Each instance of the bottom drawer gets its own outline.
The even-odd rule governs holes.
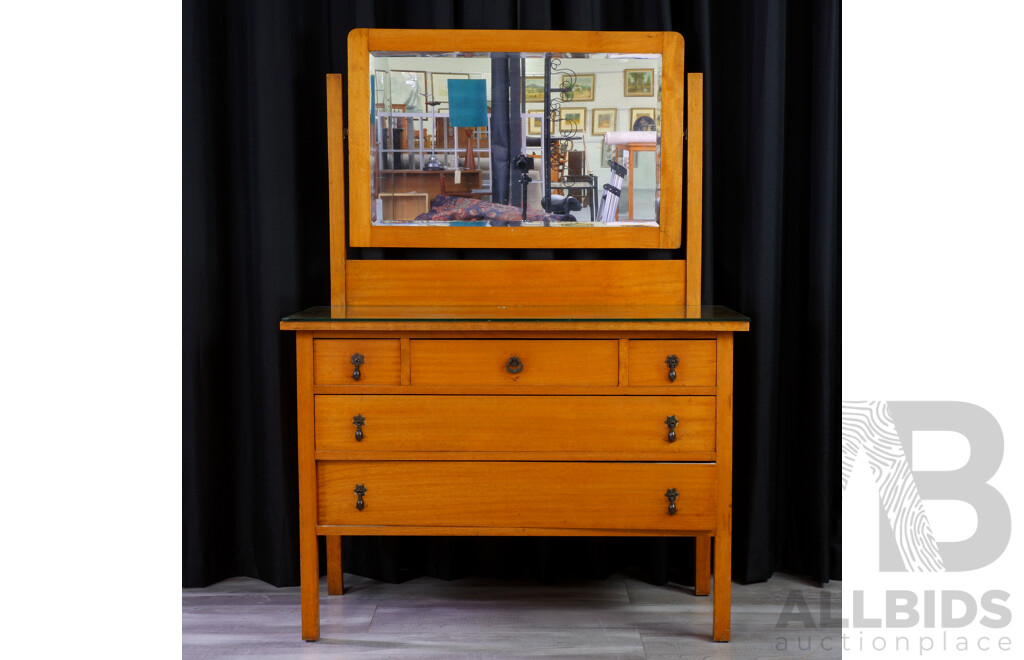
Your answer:
[[[318,495],[318,523],[324,525],[526,527],[541,528],[668,530],[714,530],[717,477],[715,464],[631,463],[486,462],[320,461],[317,465]],[[674,515],[669,513],[669,488],[677,492]],[[357,508],[357,485],[363,485],[362,508]]]

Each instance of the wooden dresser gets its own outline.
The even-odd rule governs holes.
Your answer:
[[[700,208],[701,100],[699,75],[688,80],[689,98],[668,80],[682,80],[682,38],[671,33],[452,32],[444,31],[355,30],[350,37],[349,116],[361,115],[371,102],[366,88],[368,52],[423,51],[427,43],[462,43],[467,50],[541,51],[552,38],[574,52],[657,52],[664,60],[662,111],[686,116],[686,259],[626,260],[349,260],[347,246],[679,247],[683,234],[683,126],[666,126],[660,136],[661,222],[651,227],[557,229],[553,227],[379,227],[370,221],[368,166],[350,173],[350,223],[345,222],[344,122],[341,76],[328,75],[327,90],[331,208],[331,306],[312,308],[282,319],[280,329],[296,333],[302,638],[314,641],[320,637],[317,535],[326,537],[329,594],[342,594],[342,535],[689,536],[696,537],[696,594],[714,596],[713,640],[730,639],[733,333],[748,330],[750,320],[725,308],[700,305]],[[349,161],[373,151],[365,127],[350,132]]]

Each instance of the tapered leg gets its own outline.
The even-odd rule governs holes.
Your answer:
[[[343,592],[343,571],[341,540],[341,536],[326,536],[326,551],[328,595],[341,595]]]
[[[312,641],[319,639],[320,633],[319,610],[319,555],[316,531],[317,515],[316,466],[314,454],[313,419],[312,332],[296,332],[297,383],[299,497],[299,532],[302,639]]]
[[[714,538],[714,584],[713,607],[713,639],[717,642],[726,642],[730,640],[731,614],[731,535],[721,535]]]
[[[697,536],[695,540],[696,551],[695,564],[695,595],[702,596],[707,596],[710,592],[711,560],[711,540],[710,536],[705,535],[701,536]]]

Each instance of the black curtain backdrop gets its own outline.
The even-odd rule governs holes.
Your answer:
[[[293,335],[277,330],[281,316],[329,301],[325,73],[346,71],[346,34],[355,27],[496,29],[675,30],[686,37],[686,69],[705,74],[704,302],[735,308],[752,318],[751,332],[737,336],[735,381],[734,576],[741,583],[768,579],[776,569],[823,581],[840,578],[839,325],[840,1],[669,2],[464,0],[311,2],[186,0],[183,7],[183,585],[201,587],[232,576],[252,576],[280,586],[298,584],[298,519]],[[401,538],[345,538],[345,571],[393,581],[424,574],[444,578],[474,575],[541,578],[603,577],[622,569],[639,569],[654,583],[693,581],[693,547],[690,539],[633,539]],[[589,251],[350,250],[353,258],[593,258]],[[624,258],[667,258],[665,251],[619,253]]]

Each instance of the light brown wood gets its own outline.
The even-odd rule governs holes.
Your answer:
[[[628,529],[533,527],[499,527],[477,526],[468,527],[436,525],[408,525],[398,526],[376,525],[316,525],[317,535],[372,536],[494,536],[502,537],[513,536],[553,536],[576,537],[590,536],[609,537],[690,537],[701,534],[706,534],[708,530],[679,528],[675,529],[652,529],[632,528]]]
[[[364,387],[375,385],[399,385],[401,381],[400,339],[315,339],[314,344],[314,384],[319,385],[351,385]],[[359,367],[359,380],[354,379],[355,366],[351,361],[355,354],[363,355],[363,363]]]
[[[344,394],[367,393],[392,395],[401,394],[438,395],[517,395],[585,395],[608,396],[637,395],[678,395],[713,396],[718,392],[716,387],[695,387],[668,385],[664,386],[649,386],[621,387],[616,385],[606,386],[557,386],[557,391],[552,391],[552,386],[542,385],[528,385],[512,382],[506,385],[492,385],[462,386],[457,384],[441,385],[378,386],[338,385],[315,386],[315,394]]]
[[[495,332],[503,335],[527,333],[535,337],[561,335],[572,331],[573,326],[579,326],[581,322],[563,321],[477,321],[462,319],[455,330],[450,321],[423,321],[407,320],[385,321],[330,321],[308,322],[281,322],[281,330],[310,330],[336,332],[351,336],[369,335],[384,336],[395,336],[414,333],[440,335],[449,329],[448,336],[494,336]],[[640,336],[677,336],[706,333],[710,331],[749,331],[749,322],[692,321],[684,323],[652,321],[595,321],[586,323],[589,336],[615,336],[624,333]],[[576,330],[574,336],[582,336]]]
[[[631,340],[630,345],[630,372],[629,376],[631,387],[645,387],[649,386],[672,387],[712,386],[716,384],[716,359],[717,351],[716,342],[712,340]],[[670,369],[665,359],[674,354],[679,360],[674,381],[670,381],[669,373]]]
[[[416,385],[458,385],[463,386],[486,385],[526,386],[616,386],[618,381],[618,343],[613,340],[531,340],[525,339],[503,340],[498,339],[488,340],[420,340],[411,340],[411,384]],[[510,363],[518,359],[518,373],[510,373]]]
[[[408,221],[415,219],[420,214],[427,212],[429,208],[430,200],[427,193],[419,192],[396,192],[392,193],[382,192],[377,194],[382,201],[382,208],[385,219]]]
[[[715,641],[729,641],[731,633],[731,558],[732,536],[732,471],[733,467],[732,426],[733,391],[732,387],[734,339],[732,333],[723,333],[718,340],[718,357],[717,361],[719,394],[716,399],[717,411],[717,463],[718,483],[716,532],[714,542],[714,612],[713,637]]]
[[[371,199],[370,194],[370,178],[373,171],[373,159],[370,147],[369,97],[370,93],[369,81],[371,74],[369,70],[368,29],[357,29],[350,32],[348,38],[348,66],[349,76],[347,125],[348,130],[350,176],[349,181],[349,241],[352,246],[365,246],[370,238]],[[354,121],[357,117],[366,119],[363,121]],[[346,249],[343,243],[339,248]]]
[[[329,595],[339,595],[343,594],[343,575],[342,556],[341,537],[332,535],[326,538],[326,546],[327,583]]]
[[[614,32],[539,30],[360,29],[352,31],[366,34],[367,51],[440,51],[453,44],[458,44],[459,51],[464,53],[517,52],[549,52],[555,44],[561,50],[569,52],[651,53],[662,52],[666,32]]]
[[[607,305],[683,305],[685,301],[685,262],[680,260],[628,261],[497,261],[399,261],[366,260],[349,262],[347,266],[348,306],[411,305],[464,305],[529,306],[602,304]]]
[[[317,522],[317,506],[316,464],[314,456],[313,405],[313,342],[311,333],[298,332],[296,336],[298,448],[299,490],[299,527],[301,604],[302,618],[302,639],[315,640],[319,638],[319,600],[318,596],[319,564],[315,526]]]
[[[682,209],[682,153],[683,127],[681,122],[667,120],[661,123],[662,173],[659,226],[596,228],[574,227],[413,227],[372,225],[370,203],[372,167],[365,161],[350,165],[350,245],[362,247],[435,247],[492,248],[675,248],[680,245]],[[662,113],[665,118],[682,117],[685,102],[684,41],[680,34],[668,32],[615,32],[496,30],[396,30],[358,29],[350,32],[348,44],[349,80],[349,118],[368,116],[370,108],[369,71],[370,53],[376,51],[440,51],[457,42],[460,52],[548,52],[554,43],[564,52],[599,53],[662,53]],[[350,121],[350,153],[365,158],[370,154],[370,126],[368,121]]]
[[[715,447],[715,397],[457,396],[316,396],[315,404],[316,451],[393,452],[403,457],[410,451],[444,453],[480,451],[529,453],[549,461],[548,453],[558,451],[578,454],[578,460],[589,459],[592,452],[644,451],[649,460],[676,460],[684,452],[713,452]],[[362,441],[356,441],[353,419],[358,414],[365,418]],[[669,442],[666,420],[670,415],[677,418],[675,441]]]
[[[628,387],[628,354],[629,340],[624,338],[619,339],[619,387]]]
[[[343,105],[343,77],[338,74],[328,74],[326,80],[327,114],[329,217],[331,305],[341,305],[345,304],[345,269],[346,259],[344,146]]]
[[[661,248],[677,249],[681,244],[683,205],[683,149],[684,145],[682,123],[678,119],[684,116],[685,100],[685,89],[683,84],[685,65],[684,57],[685,49],[683,37],[677,33],[669,32],[664,34],[662,88],[662,113],[660,142],[661,146],[660,161],[657,165],[660,172],[661,188],[659,204],[660,210]]]
[[[344,122],[342,76],[327,76],[328,153],[332,311],[314,321],[281,322],[282,330],[296,330],[302,638],[319,638],[317,534],[326,536],[328,594],[342,593],[341,535],[696,536],[696,594],[714,594],[713,639],[723,641],[730,636],[733,332],[749,330],[746,319],[700,310],[703,119],[702,78],[684,75],[684,39],[675,33],[385,30],[356,29],[349,36],[348,122]],[[464,52],[548,52],[553,42],[567,52],[653,52],[662,54],[662,117],[658,169],[661,182],[660,226],[601,228],[372,226],[370,184],[373,168],[369,133],[370,51],[435,50],[453,42]],[[679,248],[686,196],[686,260],[529,260],[445,261],[346,260],[346,246],[480,247]],[[677,488],[677,515],[668,515],[667,488]],[[669,382],[666,356],[679,356],[675,382]],[[676,442],[668,443],[667,415],[677,416]],[[367,486],[363,511],[355,509],[357,482]],[[353,379],[352,353],[364,355],[358,380]],[[364,416],[362,441],[355,441],[354,415]],[[346,237],[346,125],[347,130],[349,225]],[[513,375],[506,367],[514,354],[524,369]],[[413,190],[384,186],[386,197]],[[447,190],[445,175],[428,175]]]
[[[382,525],[527,527],[611,529],[714,529],[716,466],[708,464],[659,463],[617,463],[344,461],[320,463],[318,471],[318,523],[334,525]],[[677,514],[668,515],[667,489],[678,489]],[[356,509],[357,495],[353,492],[358,483],[366,486],[363,511]]]
[[[661,247],[662,233],[658,226],[588,227],[582,222],[581,226],[567,227],[550,227],[536,226],[506,227],[465,226],[453,227],[443,226],[375,225],[366,227],[370,236],[365,247],[434,247],[439,246],[465,248],[528,248],[541,247],[565,249],[603,249],[612,246],[629,249],[649,249]],[[662,207],[661,217],[666,217],[667,211]],[[356,236],[356,229],[354,225],[351,232]],[[353,245],[358,245],[353,237]]]
[[[317,451],[315,455],[316,461],[375,460],[396,460],[419,461],[455,460],[476,461],[532,461],[540,459],[547,461],[577,461],[581,460],[619,462],[644,462],[664,460],[666,454],[660,450],[626,448],[613,451],[594,451],[583,453],[576,451],[549,451],[542,454],[535,451],[461,451],[457,453],[434,451],[379,451],[362,449],[338,451]],[[716,456],[714,451],[697,451],[681,450],[671,455],[671,460],[683,462],[713,462]]]
[[[687,277],[686,300],[688,306],[699,306],[701,302],[702,233],[703,134],[703,75],[699,73],[692,73],[687,75],[688,94],[687,117],[686,186],[686,245]]]
[[[700,535],[695,538],[695,595],[704,596],[710,594],[711,574],[711,537],[706,535]]]

